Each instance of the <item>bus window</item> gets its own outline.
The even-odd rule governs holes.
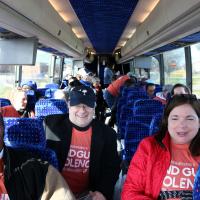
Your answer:
[[[48,74],[50,68],[51,60],[51,54],[40,50],[38,50],[37,53],[36,62],[35,66],[22,66],[22,81],[31,80],[35,81],[36,82],[38,87],[43,87],[48,83],[50,83],[50,80]]]
[[[174,50],[163,53],[164,63],[165,82],[165,84],[174,84],[179,83],[186,84],[186,68],[185,57],[184,48],[181,48]]]
[[[192,44],[191,49],[192,66],[192,85],[193,83],[192,90],[193,94],[196,94],[198,97],[199,99],[200,95],[200,89],[199,91],[200,85],[200,56],[199,58],[200,52],[200,43],[197,44],[193,45]]]
[[[150,71],[150,79],[153,80],[154,83],[156,84],[160,84],[160,69],[158,60],[154,57],[152,57],[152,63]]]
[[[0,97],[3,98],[9,98],[11,90],[14,88],[15,84],[15,74],[16,70],[14,69],[17,67],[13,66],[5,65],[0,65],[0,86],[1,84],[0,91]]]
[[[59,80],[60,76],[61,66],[61,57],[57,56],[56,57],[56,61],[54,71],[54,76],[53,74],[54,78],[54,79]]]
[[[65,58],[64,62],[65,64],[64,63],[63,74],[63,78],[64,78],[68,75],[73,75],[73,59],[71,58]]]

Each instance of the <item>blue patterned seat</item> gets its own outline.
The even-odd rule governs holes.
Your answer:
[[[11,105],[11,103],[9,99],[4,98],[0,98],[0,107],[2,107],[6,106]]]
[[[45,92],[45,98],[53,98],[54,97],[54,93],[59,89],[47,89]]]
[[[40,99],[40,100],[36,102],[35,109],[35,116],[38,117],[44,117],[48,115],[57,114],[66,114],[68,111],[67,104],[65,100],[57,99]]]
[[[134,114],[137,115],[149,115],[162,114],[164,110],[164,107],[161,102],[156,100],[150,99],[143,99],[139,100],[136,100],[134,103]]]
[[[157,114],[153,116],[152,119],[150,126],[149,136],[150,135],[151,135],[159,131],[160,126],[162,119],[162,114]]]
[[[46,141],[42,120],[38,119],[28,118],[4,118],[5,128],[4,141],[6,146],[14,148],[22,148],[24,147],[32,149],[45,149],[46,145]]]
[[[197,170],[194,183],[193,194],[193,200],[199,200],[200,198],[200,166],[199,166],[198,170]]]
[[[36,101],[37,101],[36,98],[36,96],[35,91],[31,90],[27,90],[29,91],[26,91],[28,103],[27,104],[27,109],[30,110],[34,110]]]
[[[49,83],[51,84],[46,84],[45,88],[54,89],[59,89],[59,85],[55,83]]]
[[[32,158],[39,158],[45,161],[47,161],[55,167],[58,168],[58,162],[56,154],[52,149],[46,148],[46,140],[44,130],[42,123],[42,120],[38,119],[28,118],[4,118],[5,127],[4,142],[7,147],[10,147],[18,150],[19,151],[26,151],[27,155],[29,155],[31,159]]]
[[[125,160],[129,163],[136,150],[138,145],[142,139],[148,136],[149,136],[150,124],[152,120],[152,116],[148,115],[136,115],[138,116],[134,116],[127,121],[125,130],[124,141],[124,145],[125,147],[124,152],[124,156]]]
[[[38,88],[36,91],[36,96],[39,98],[44,98],[45,96],[46,89],[47,90],[49,89],[47,88]]]

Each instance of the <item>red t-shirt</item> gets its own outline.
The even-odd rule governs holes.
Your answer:
[[[192,191],[193,189],[194,178],[200,162],[200,156],[194,157],[193,158],[188,148],[189,147],[188,143],[183,145],[175,144],[171,141],[170,147],[171,155],[171,162],[166,175],[163,181],[162,189],[160,190],[165,191],[187,190]],[[175,200],[180,200],[178,199],[172,199]]]
[[[74,128],[72,130],[72,136],[70,148],[66,162],[62,172],[62,174],[68,184],[70,188],[74,194],[80,194],[88,190],[89,178],[89,169],[90,153],[90,149],[92,132],[92,128],[91,127],[86,131],[80,131]]]

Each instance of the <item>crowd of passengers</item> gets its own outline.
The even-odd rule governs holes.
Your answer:
[[[199,167],[200,159],[200,135],[199,131],[200,125],[200,103],[185,85],[177,83],[173,86],[169,85],[163,86],[162,91],[155,94],[156,85],[142,80],[138,80],[131,71],[125,75],[120,75],[113,81],[113,71],[107,66],[104,71],[104,83],[103,88],[100,84],[100,79],[86,69],[82,68],[77,75],[77,77],[68,76],[62,83],[59,88],[54,94],[54,98],[65,99],[69,110],[68,114],[47,115],[44,120],[44,128],[46,136],[47,147],[55,151],[58,161],[58,170],[46,162],[35,158],[31,158],[25,153],[5,146],[3,141],[4,129],[4,124],[3,117],[34,117],[34,109],[28,109],[27,91],[32,90],[37,91],[37,86],[35,82],[29,81],[21,84],[21,87],[14,90],[14,95],[11,99],[12,105],[7,106],[0,108],[0,199],[29,200],[44,199],[67,200],[75,199],[108,200],[113,199],[115,185],[119,177],[121,159],[117,149],[117,135],[115,131],[112,127],[114,119],[112,124],[106,125],[104,112],[106,107],[110,108],[112,113],[117,112],[116,107],[120,94],[120,87],[139,87],[146,92],[149,98],[161,101],[165,108],[160,131],[149,137],[143,139],[140,143],[136,152],[133,156],[122,190],[121,196],[116,199],[128,200],[163,199],[195,199],[195,195],[200,191],[197,179],[194,185],[195,175]]]

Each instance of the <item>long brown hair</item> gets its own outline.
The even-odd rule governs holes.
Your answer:
[[[162,119],[161,127],[159,132],[155,137],[161,146],[163,146],[163,145],[162,141],[166,134],[168,129],[168,118],[171,111],[176,107],[184,104],[188,104],[193,108],[197,115],[200,120],[200,103],[198,99],[197,99],[195,95],[187,94],[179,94],[181,95],[176,95],[172,98],[170,100],[166,106],[166,107],[164,111],[164,115]],[[197,134],[193,139],[190,144],[189,149],[190,151],[193,156],[196,156],[200,155],[200,128]]]

